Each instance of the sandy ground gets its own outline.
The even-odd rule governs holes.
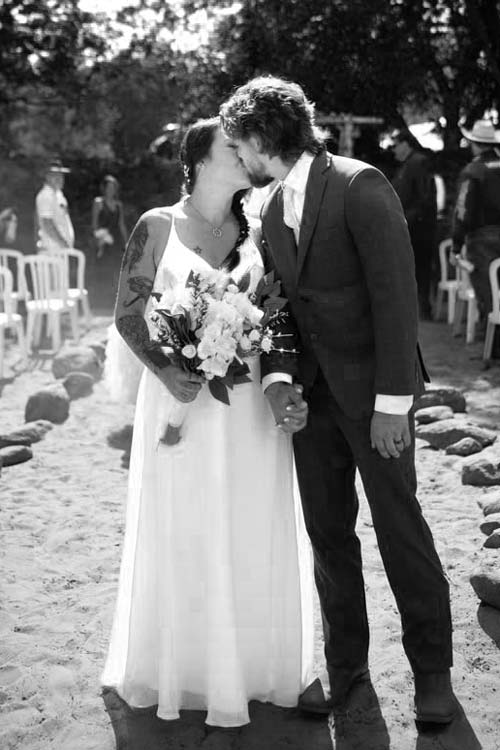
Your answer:
[[[451,585],[455,659],[453,674],[456,693],[465,713],[446,733],[418,732],[413,719],[411,674],[401,646],[399,618],[382,568],[366,503],[362,503],[359,531],[362,542],[372,639],[370,658],[374,690],[367,687],[352,708],[351,720],[330,734],[326,721],[307,721],[294,712],[253,705],[251,726],[232,731],[206,730],[202,715],[188,715],[176,723],[159,722],[149,713],[130,713],[112,694],[106,696],[106,712],[98,680],[103,663],[114,603],[123,527],[127,471],[121,467],[120,452],[107,446],[107,433],[131,421],[133,409],[111,403],[102,383],[97,384],[92,396],[73,402],[69,419],[34,446],[34,459],[22,465],[4,469],[1,476],[0,547],[0,745],[3,750],[110,750],[116,746],[110,715],[122,750],[152,750],[203,747],[266,750],[319,748],[418,750],[453,748],[495,750],[500,749],[499,696],[500,650],[477,623],[478,602],[467,579],[478,565],[500,566],[500,551],[482,549],[484,538],[478,528],[482,515],[476,501],[485,494],[497,496],[500,488],[485,490],[460,485],[460,460],[431,450],[419,440],[417,452],[421,504],[432,528]],[[467,392],[471,416],[500,430],[500,366],[483,371],[479,343],[466,348],[461,340],[453,339],[446,324],[423,324],[421,338],[434,385],[454,385]],[[21,425],[27,396],[41,385],[53,382],[49,359],[38,359],[24,372],[0,385],[0,432]],[[97,317],[87,339],[100,340],[108,321]],[[320,632],[318,627],[318,668],[321,660]]]

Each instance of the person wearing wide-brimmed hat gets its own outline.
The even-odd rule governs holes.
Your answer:
[[[61,163],[61,159],[53,159],[47,166],[45,173],[45,181],[43,186],[36,197],[37,250],[44,252],[70,248],[74,246],[74,231],[68,209],[68,204],[63,192],[65,176],[71,171]]]
[[[471,276],[471,282],[475,292],[481,319],[484,324],[492,305],[489,277],[489,266],[492,260],[500,256],[500,133],[496,131],[491,121],[481,120],[475,122],[471,130],[462,128],[462,133],[470,145],[474,159],[460,172],[458,195],[454,212],[452,234],[455,253],[459,253],[465,243],[467,257],[474,266]]]

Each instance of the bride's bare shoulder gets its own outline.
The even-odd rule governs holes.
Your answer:
[[[175,204],[170,206],[157,207],[149,210],[142,214],[140,221],[145,223],[149,226],[157,226],[161,227],[171,223],[173,214],[174,214],[179,204]]]

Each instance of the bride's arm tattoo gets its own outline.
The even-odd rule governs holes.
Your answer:
[[[152,292],[157,268],[154,255],[157,231],[155,227],[156,217],[149,214],[141,218],[134,229],[125,253],[121,272],[115,314],[115,322],[118,331],[127,344],[146,367],[157,375],[170,364],[168,357],[164,355],[158,345],[151,339],[149,329],[145,319],[146,307]]]
[[[117,329],[128,345],[140,360],[155,374],[166,367],[170,364],[169,360],[151,340],[148,327],[144,319],[137,315],[124,315],[116,319]]]

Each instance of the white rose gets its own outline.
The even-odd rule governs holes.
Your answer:
[[[245,335],[243,335],[240,340],[240,345],[243,351],[248,351],[251,349],[252,345],[251,341],[249,336]]]
[[[195,346],[191,344],[187,344],[189,345],[185,345],[182,349],[181,352],[184,357],[188,359],[192,359],[196,356],[197,350]]]
[[[261,343],[261,347],[262,349],[265,353],[269,353],[273,348],[273,343],[272,338],[266,336],[262,339]]]
[[[248,336],[250,341],[253,343],[260,341],[261,336],[261,332],[257,329],[255,329],[250,332]]]

